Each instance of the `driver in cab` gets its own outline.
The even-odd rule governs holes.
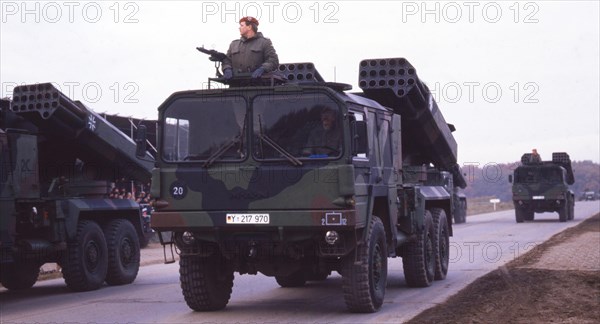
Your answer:
[[[333,108],[318,105],[314,107],[322,110],[321,111],[320,116],[321,124],[310,132],[307,143],[302,153],[312,158],[319,158],[323,157],[336,156],[341,153],[341,131],[337,124],[337,113]]]

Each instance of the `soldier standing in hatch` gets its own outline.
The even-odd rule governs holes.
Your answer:
[[[255,17],[242,17],[239,22],[240,26],[239,28],[241,39],[232,41],[227,52],[227,58],[223,60],[223,71],[225,79],[232,79],[234,70],[237,73],[252,72],[252,78],[260,78],[264,73],[273,71],[278,67],[279,63],[278,57],[270,39],[263,37],[262,33],[257,31],[259,23]]]
[[[530,163],[541,163],[541,158],[538,152],[537,153],[537,149],[532,149],[532,152],[530,156]]]

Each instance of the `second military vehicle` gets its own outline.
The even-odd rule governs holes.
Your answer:
[[[429,90],[419,79],[413,66],[404,58],[367,59],[360,63],[360,86],[364,92],[349,93],[350,85],[324,81],[311,63],[281,64],[278,75],[257,80],[239,76],[229,81],[230,86],[173,93],[159,108],[158,153],[156,167],[153,171],[151,195],[155,197],[152,227],[158,231],[165,247],[175,244],[180,256],[180,278],[184,299],[189,307],[198,311],[220,310],[229,303],[235,273],[272,275],[281,287],[299,287],[312,280],[324,280],[334,271],[341,273],[345,303],[352,312],[375,312],[383,305],[387,281],[387,258],[402,257],[406,281],[409,286],[425,287],[446,277],[449,263],[449,238],[452,234],[452,220],[455,215],[465,215],[466,200],[458,192],[467,185],[457,165],[457,145],[451,133],[455,128],[445,121]],[[141,134],[137,142],[145,143]]]
[[[585,190],[581,196],[580,199],[582,201],[593,201],[597,199],[597,196],[595,192],[590,190]]]
[[[109,192],[115,180],[123,178],[135,180],[145,183],[149,182],[154,158],[148,153],[143,153],[143,159],[136,158],[136,143],[79,101],[72,101],[50,83],[15,87],[12,101],[3,98],[0,116],[0,281],[5,288],[13,290],[29,288],[35,284],[42,263],[59,263],[68,288],[77,291],[95,290],[106,282],[111,285],[129,284],[137,277],[140,261],[140,246],[151,232],[149,221],[143,214],[144,207],[132,200],[109,198]]]
[[[524,154],[521,158],[521,165],[516,168],[513,175],[509,175],[509,182],[513,182],[512,189],[516,222],[520,223],[534,220],[535,213],[552,212],[558,212],[560,222],[565,222],[574,218],[574,209],[575,199],[574,192],[568,188],[574,183],[574,176],[569,155],[563,152],[556,152],[552,154],[552,161],[545,161],[532,157],[531,153]]]

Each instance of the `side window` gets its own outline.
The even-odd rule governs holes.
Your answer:
[[[389,120],[383,119],[381,125],[379,132],[379,139],[381,139],[380,143],[380,152],[382,152],[382,156],[383,166],[387,163],[391,166],[393,162],[392,158],[391,145],[391,140],[389,130],[390,129],[389,124]]]
[[[168,161],[178,161],[189,155],[189,135],[190,125],[189,120],[183,119],[171,118],[167,117],[165,120],[164,131],[164,141],[165,143],[163,153],[163,158]]]
[[[371,159],[375,156],[375,161],[377,165],[380,165],[379,150],[379,144],[376,137],[371,134],[377,134],[377,117],[376,113],[372,111],[367,111],[367,132],[369,137],[368,141],[369,145],[369,151],[368,155]]]
[[[364,112],[360,112],[354,111],[352,113],[355,121],[365,121],[365,116]],[[353,158],[364,159],[366,160],[369,157],[366,155],[368,154],[362,153],[357,155]],[[369,139],[369,146],[371,147],[372,142],[370,141],[373,139]],[[369,133],[367,133],[367,134],[370,138]]]

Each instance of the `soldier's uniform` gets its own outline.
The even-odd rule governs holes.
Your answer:
[[[243,37],[238,40],[233,40],[227,52],[227,57],[223,62],[223,71],[228,68],[232,68],[235,73],[253,72],[258,68],[262,66],[266,72],[274,71],[278,67],[279,63],[278,57],[270,39],[263,37],[262,32],[258,32],[254,37],[247,39]]]
[[[336,128],[328,130],[319,127],[310,131],[309,139],[307,145],[307,149],[303,154],[313,154],[333,156],[339,155],[341,152],[341,143],[342,141],[340,131]]]

